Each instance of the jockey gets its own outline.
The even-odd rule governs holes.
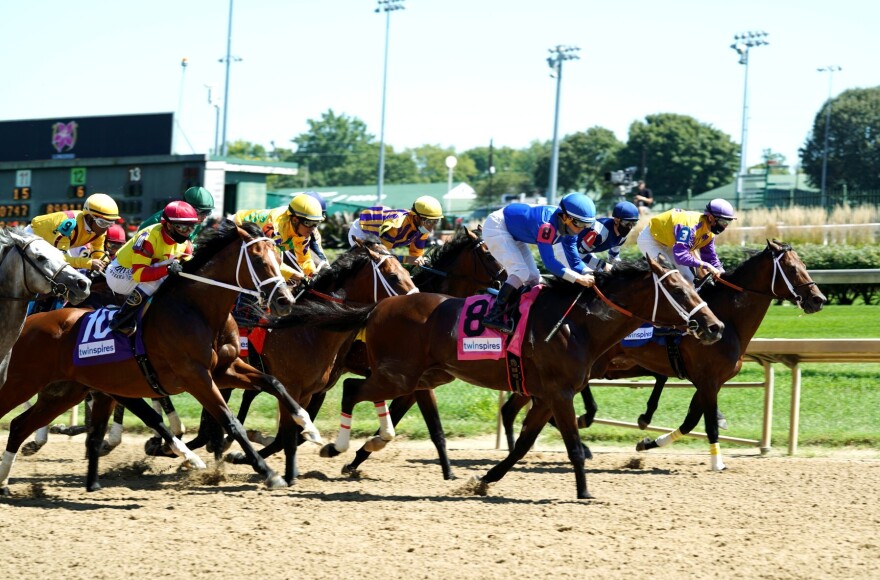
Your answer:
[[[104,256],[105,233],[120,218],[117,205],[111,197],[102,193],[96,193],[87,198],[81,211],[61,211],[34,217],[26,232],[35,234],[66,253],[65,259],[73,267],[79,269],[103,271],[105,267]],[[71,251],[83,248],[83,256],[72,255]]]
[[[513,321],[504,321],[504,314],[517,290],[525,284],[533,285],[539,282],[540,274],[529,246],[536,243],[544,266],[555,276],[590,287],[594,284],[594,279],[579,256],[577,249],[578,235],[591,227],[595,220],[595,206],[592,200],[582,193],[571,193],[561,199],[558,207],[513,203],[489,215],[483,226],[483,238],[488,249],[507,272],[508,276],[491,309],[483,320],[483,326],[508,334],[513,332]],[[563,248],[565,263],[556,258],[553,247],[557,243]]]
[[[144,300],[153,294],[169,275],[179,274],[182,270],[181,262],[191,258],[193,248],[190,236],[199,222],[197,211],[188,203],[181,201],[173,201],[166,206],[162,213],[161,223],[152,225],[139,231],[136,236],[125,243],[107,269],[106,276],[108,285],[114,293],[128,295],[124,305],[110,323],[110,328],[130,335],[134,332],[137,323],[135,313]]]
[[[355,238],[364,238],[370,234],[377,236],[385,247],[389,249],[407,247],[409,256],[417,266],[426,264],[423,254],[429,238],[443,217],[440,201],[431,196],[418,197],[410,210],[398,209],[389,209],[377,206],[364,209],[352,224],[349,231],[349,243],[355,246]]]
[[[640,212],[634,204],[623,201],[616,204],[610,218],[600,218],[596,220],[592,227],[584,230],[578,236],[578,252],[590,271],[606,271],[611,269],[612,263],[620,260],[620,249],[626,241],[627,236],[639,220]],[[607,250],[608,259],[604,261],[593,254]]]
[[[199,221],[190,238],[194,241],[201,231],[204,223],[207,218],[211,216],[215,208],[215,203],[212,195],[205,187],[190,187],[183,193],[183,200],[197,210]],[[164,209],[145,219],[139,226],[140,230],[152,225],[160,223]]]
[[[316,271],[320,271],[323,268],[329,266],[329,261],[323,251],[320,229],[316,228],[313,233],[312,237],[309,244],[309,249],[314,255],[314,260],[316,267]],[[326,208],[326,202],[321,194],[313,190],[309,190],[304,192],[308,195],[318,200],[321,205],[322,214],[325,221],[327,217]]]
[[[309,245],[318,225],[324,220],[323,211],[319,202],[309,194],[302,193],[295,196],[287,207],[280,207],[268,210],[241,210],[232,217],[238,226],[245,222],[252,222],[258,224],[266,236],[274,240],[280,258],[282,253],[289,252],[300,270],[298,271],[285,263],[281,263],[281,272],[285,279],[298,281],[315,273],[317,269],[309,251]]]
[[[124,229],[121,225],[115,224],[108,229],[105,236],[104,250],[109,260],[114,259],[120,248],[126,243],[127,239]]]
[[[651,218],[648,225],[640,234],[637,240],[639,250],[652,256],[663,255],[681,272],[685,279],[693,283],[695,275],[691,268],[704,268],[715,277],[725,270],[716,254],[714,242],[715,236],[723,232],[735,217],[734,210],[730,203],[723,199],[717,198],[709,202],[703,212],[672,209]]]

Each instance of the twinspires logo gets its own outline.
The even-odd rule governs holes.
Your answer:
[[[624,340],[628,341],[647,340],[653,337],[653,326],[649,326],[647,327],[641,327],[632,332],[629,336],[627,336]]]
[[[99,356],[113,354],[115,353],[115,341],[112,339],[103,341],[84,343],[79,345],[78,348],[79,357],[81,359]]]
[[[496,353],[502,353],[502,339],[498,337],[482,338],[466,338],[462,339],[462,351],[466,353],[471,352]]]

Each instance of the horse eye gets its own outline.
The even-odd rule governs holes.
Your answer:
[[[44,255],[40,254],[39,253],[36,257],[36,261],[42,263],[48,262],[48,257]]]

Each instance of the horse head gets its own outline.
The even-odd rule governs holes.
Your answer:
[[[413,278],[421,290],[447,294],[458,297],[465,297],[489,288],[499,288],[506,278],[506,272],[504,268],[489,251],[478,232],[462,226],[451,240],[431,252],[428,265],[418,268]]]
[[[682,321],[686,324],[688,332],[705,344],[711,344],[718,341],[722,337],[724,325],[709,308],[693,287],[676,268],[667,268],[661,262],[645,255],[655,280],[654,308],[650,321],[659,326],[679,326]],[[666,298],[660,299],[661,294]],[[666,323],[671,319],[672,323]]]
[[[770,285],[770,291],[774,296],[790,300],[809,314],[817,312],[823,308],[827,299],[810,276],[804,263],[791,246],[774,239],[767,241],[767,247],[765,251],[769,253],[773,261],[773,275]]]
[[[260,301],[267,304],[272,314],[282,316],[290,312],[294,301],[291,291],[281,274],[280,261],[275,249],[275,244],[273,240],[258,233],[257,228],[246,226],[237,226],[237,230],[242,243],[239,255],[236,273],[236,283],[243,288],[249,287],[242,284],[242,280],[249,282],[254,292],[258,293]]]
[[[25,234],[23,230],[16,231],[8,230],[8,236],[14,243],[14,250],[22,259],[22,278],[20,282],[28,295],[41,294],[50,294],[61,297],[65,297],[73,304],[78,304],[89,296],[91,282],[87,277],[67,263],[62,252],[38,236]]]
[[[372,301],[376,302],[381,298],[405,294],[411,294],[419,291],[408,271],[396,257],[393,253],[388,250],[376,237],[367,240],[355,239],[356,246],[363,249],[369,257],[373,272],[372,279]]]

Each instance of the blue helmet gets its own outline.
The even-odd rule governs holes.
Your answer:
[[[624,221],[638,221],[640,216],[638,208],[630,202],[626,201],[623,201],[616,204],[612,213],[612,217],[620,219]]]
[[[705,214],[711,215],[717,218],[732,220],[736,219],[733,206],[727,201],[721,198],[715,198],[708,203],[704,211]]]
[[[596,210],[594,202],[587,196],[581,193],[573,193],[565,195],[560,201],[559,207],[567,214],[574,218],[585,222],[592,223],[595,221]]]

